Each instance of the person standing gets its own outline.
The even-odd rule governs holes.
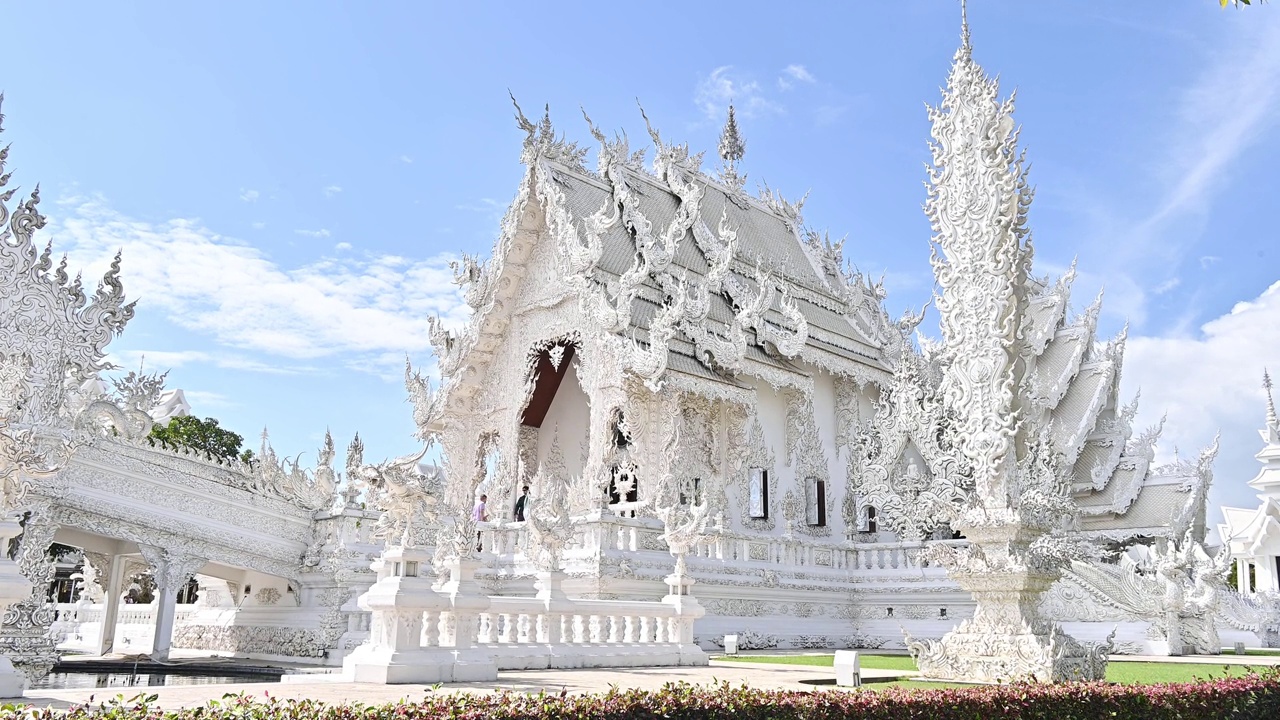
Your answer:
[[[522,493],[516,502],[514,509],[514,514],[516,522],[523,522],[525,519],[525,512],[529,489],[530,489],[528,485],[524,485],[522,488]]]
[[[486,505],[487,501],[487,494],[481,494],[478,502],[473,509],[473,520],[478,523],[488,521]],[[477,530],[477,552],[482,551],[482,532]]]

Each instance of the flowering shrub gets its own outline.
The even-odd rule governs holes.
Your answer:
[[[164,712],[153,706],[155,696],[113,700],[104,705],[74,707],[66,711],[8,706],[0,709],[0,720],[617,720],[708,720],[719,718],[738,720],[913,720],[1273,720],[1280,717],[1280,670],[1197,683],[1149,685],[1117,685],[1102,683],[1043,685],[1020,684],[952,689],[861,691],[765,691],[725,685],[713,687],[671,684],[656,692],[615,690],[600,695],[494,694],[429,694],[421,701],[375,706],[357,704],[327,705],[311,700],[284,700],[231,695],[197,708]]]

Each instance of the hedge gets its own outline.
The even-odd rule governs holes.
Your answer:
[[[1241,720],[1275,720],[1280,717],[1280,671],[1272,669],[1262,673],[1195,683],[1137,685],[1074,683],[1051,685],[1019,684],[949,689],[862,691],[765,691],[745,687],[669,684],[659,691],[617,690],[595,695],[499,693],[491,694],[429,693],[422,700],[377,706],[358,704],[327,705],[314,700],[282,700],[268,696],[230,695],[201,707],[164,711],[155,706],[155,695],[59,710],[9,706],[0,709],[0,720],[621,720],[832,720],[839,718],[866,720]]]

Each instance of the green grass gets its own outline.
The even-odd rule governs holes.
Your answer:
[[[1107,671],[1107,681],[1128,684],[1140,684],[1186,682],[1226,676],[1239,676],[1249,673],[1249,668],[1243,665],[1137,662],[1110,662]],[[740,655],[719,657],[715,659],[742,662],[788,664],[833,667],[834,655]],[[910,656],[862,654],[860,658],[861,667],[869,669],[898,670],[916,670],[914,662]],[[878,688],[893,685],[911,688],[955,687],[947,684],[912,681],[901,681],[893,683],[875,684]]]
[[[739,662],[789,664],[833,667],[834,655],[829,654],[821,655],[753,655],[719,656],[714,659]],[[910,656],[860,654],[861,667],[871,669],[896,670],[915,670],[916,666]]]

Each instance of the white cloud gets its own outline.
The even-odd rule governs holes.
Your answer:
[[[1151,424],[1167,411],[1169,417],[1159,448],[1160,462],[1171,459],[1176,446],[1184,457],[1192,456],[1210,442],[1215,432],[1222,430],[1222,448],[1215,466],[1215,500],[1251,504],[1252,492],[1244,483],[1258,471],[1253,455],[1260,448],[1256,429],[1260,428],[1265,412],[1264,397],[1260,385],[1264,365],[1280,366],[1280,282],[1275,283],[1254,300],[1237,304],[1229,313],[1205,323],[1197,334],[1187,337],[1134,337],[1128,341],[1123,376],[1126,396],[1141,388],[1140,423]],[[1210,523],[1221,521],[1211,510]]]
[[[407,155],[402,155],[398,158],[400,162],[406,164],[411,164],[414,162],[413,158]]]
[[[779,88],[783,90],[788,90],[797,82],[812,84],[816,83],[814,76],[802,65],[796,64],[792,64],[783,69],[782,74],[778,79]]]
[[[250,190],[241,189],[240,198],[243,202],[254,203],[260,198],[260,193],[256,190],[248,189]]]
[[[294,232],[299,235],[315,238],[328,238],[331,234],[329,230],[324,228],[316,230],[296,229]]]
[[[345,242],[338,242],[334,247],[334,251],[347,251],[351,250],[353,246],[349,243]]]
[[[449,256],[414,259],[386,255],[361,258],[329,258],[296,267],[280,267],[259,250],[219,235],[195,220],[175,219],[161,223],[142,222],[118,213],[101,198],[78,198],[60,202],[59,216],[52,219],[53,231],[89,277],[102,272],[118,248],[123,250],[122,274],[128,296],[140,299],[139,312],[164,313],[170,322],[188,330],[210,336],[227,349],[227,353],[173,356],[169,359],[194,362],[204,357],[215,363],[240,363],[245,370],[275,367],[276,362],[236,354],[233,350],[258,352],[295,361],[345,354],[354,360],[408,352],[420,357],[429,351],[427,317],[439,313],[449,325],[464,322],[468,312],[448,266]]]
[[[1163,295],[1177,288],[1181,283],[1181,279],[1177,277],[1172,277],[1156,286],[1153,291],[1157,295]]]
[[[189,390],[184,389],[183,393],[192,408],[192,415],[203,415],[206,408],[230,408],[238,405],[223,394],[211,391]]]
[[[786,112],[782,106],[764,96],[762,89],[757,81],[739,78],[734,74],[732,66],[722,66],[715,69],[699,82],[695,90],[694,101],[707,119],[718,122],[722,120],[729,104],[733,103],[738,112],[745,117],[753,117]]]
[[[330,185],[326,187],[322,191],[326,197],[332,197],[342,192],[343,188],[337,185]]]
[[[1201,268],[1206,269],[1221,261],[1221,257],[1208,255],[1200,257],[1199,261]]]
[[[266,222],[255,222],[251,223],[251,228],[258,230],[264,229],[266,226]]]

